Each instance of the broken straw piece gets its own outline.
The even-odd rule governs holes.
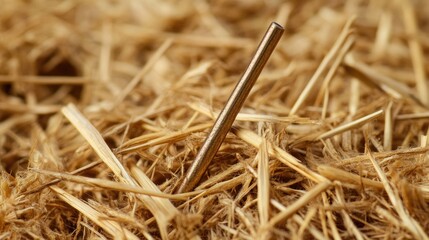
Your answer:
[[[97,154],[122,182],[136,187],[138,186],[135,180],[131,177],[123,166],[110,149],[99,132],[97,130],[79,111],[73,104],[70,104],[63,108],[62,112],[88,142]],[[167,239],[167,228],[168,224],[179,212],[169,200],[137,194],[136,196],[152,213],[156,219],[163,239]],[[157,188],[153,189],[153,184],[150,180],[150,189],[162,192]],[[148,188],[148,185],[140,185],[144,188]],[[168,204],[165,202],[168,201]]]

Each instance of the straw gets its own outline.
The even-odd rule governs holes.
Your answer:
[[[429,3],[425,0],[380,1],[367,0],[341,1],[326,0],[314,1],[158,1],[154,0],[104,1],[64,0],[59,1],[7,1],[0,9],[0,239],[356,239],[427,239],[429,206],[429,110],[428,105]],[[215,142],[220,147],[193,191],[183,194],[176,194],[215,120],[219,115],[268,26],[274,21],[284,26],[284,33],[243,105],[224,140]]]

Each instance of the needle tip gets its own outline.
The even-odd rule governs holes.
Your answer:
[[[276,22],[272,22],[271,25],[271,27],[276,28],[282,30],[284,30],[284,27],[278,23]]]

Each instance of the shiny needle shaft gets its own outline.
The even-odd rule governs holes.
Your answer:
[[[184,180],[178,191],[180,193],[191,191],[197,184],[205,172],[213,158],[222,144],[244,102],[251,90],[274,49],[281,37],[285,29],[277,23],[273,22],[268,29],[258,47],[255,54],[243,75],[233,91],[226,104],[216,120],[210,132],[195,159],[187,172]]]

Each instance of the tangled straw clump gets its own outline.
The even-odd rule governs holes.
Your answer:
[[[427,80],[429,41],[429,7],[426,1],[261,1],[176,1],[130,0],[125,1],[38,0],[34,1],[8,1],[0,9],[0,239],[87,239],[91,238],[156,239],[332,239],[429,239],[429,166],[427,154],[429,150],[429,98]],[[286,33],[252,91],[227,138],[197,188],[192,193],[174,194],[213,122],[249,61],[259,39],[272,20],[286,26]]]

